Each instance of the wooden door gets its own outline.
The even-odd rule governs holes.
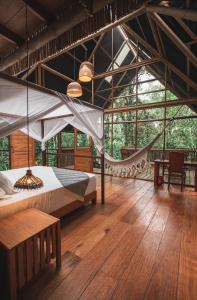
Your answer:
[[[16,131],[16,132],[10,135],[10,168],[18,168],[27,167],[28,165],[28,148],[27,135],[23,133],[20,131]],[[35,165],[35,143],[34,139],[30,138],[30,148],[29,152],[30,158],[30,166]]]
[[[74,130],[75,145],[74,150],[74,163],[75,169],[80,171],[87,172],[93,172],[93,143],[91,138],[88,138],[88,141],[87,146],[80,146],[78,142],[78,134],[84,134],[75,129]]]

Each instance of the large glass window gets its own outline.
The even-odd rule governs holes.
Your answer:
[[[61,144],[62,148],[74,148],[74,132],[62,132],[61,135]]]
[[[0,139],[0,170],[5,170],[9,169],[9,138],[7,137],[5,137]]]

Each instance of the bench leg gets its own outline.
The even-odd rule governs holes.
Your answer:
[[[58,270],[61,266],[61,236],[60,221],[56,224],[56,267]]]
[[[16,277],[16,254],[15,249],[11,249],[13,250],[8,251],[8,272],[9,288],[9,292],[10,300],[16,300],[17,298],[17,294]]]

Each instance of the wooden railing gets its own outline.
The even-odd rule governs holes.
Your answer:
[[[185,153],[185,160],[190,161],[197,161],[197,149],[167,149],[163,150],[163,149],[152,148],[149,152],[148,160],[152,162],[156,159],[169,159],[169,153],[175,151],[181,152]],[[123,148],[121,148],[121,153],[122,159],[124,159],[136,152],[139,148],[135,150],[135,148],[125,147]]]

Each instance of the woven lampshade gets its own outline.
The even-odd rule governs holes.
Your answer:
[[[82,96],[82,89],[81,85],[77,82],[72,82],[68,84],[67,89],[67,95],[71,97],[78,97]]]
[[[93,67],[92,63],[89,62],[89,61],[85,61],[80,65],[79,74],[79,80],[82,82],[88,82],[92,80],[94,71],[93,72]]]
[[[31,170],[29,168],[26,172],[26,175],[17,180],[14,186],[15,188],[29,190],[41,188],[43,185],[43,181],[39,178],[33,175]]]

